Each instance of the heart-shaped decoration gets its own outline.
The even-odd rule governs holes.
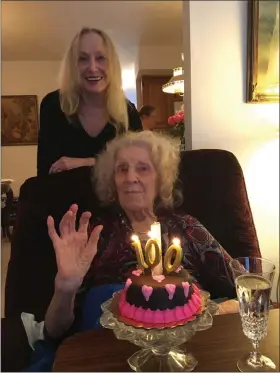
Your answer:
[[[133,269],[132,274],[138,277],[139,276],[143,273],[143,270],[141,269],[136,269],[138,270],[134,270]]]
[[[172,300],[176,289],[176,286],[173,284],[167,284],[166,283],[165,288],[167,291],[169,295],[169,300]]]
[[[160,283],[165,279],[165,276],[163,275],[155,275],[151,277],[156,281]]]
[[[129,289],[127,288],[132,284],[132,280],[129,278],[128,278],[125,285],[125,289]]]
[[[183,268],[183,267],[181,264],[175,271],[175,273],[179,273]]]
[[[186,298],[187,298],[189,294],[189,290],[190,286],[189,282],[182,282],[182,285],[184,290],[184,294]]]
[[[143,285],[142,288],[142,293],[146,301],[148,302],[151,295],[153,291],[153,288],[151,286]]]

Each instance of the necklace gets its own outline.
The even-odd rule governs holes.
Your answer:
[[[148,232],[138,231],[133,230],[132,226],[128,224],[127,218],[120,213],[119,216],[121,220],[121,224],[126,227],[129,231],[133,232],[138,235],[140,236],[147,235]]]

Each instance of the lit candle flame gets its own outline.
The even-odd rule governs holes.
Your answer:
[[[180,240],[177,238],[173,238],[173,240],[172,241],[174,245],[180,246]]]
[[[139,241],[139,237],[136,235],[132,235],[131,237],[131,241],[132,240],[136,242],[137,242]]]

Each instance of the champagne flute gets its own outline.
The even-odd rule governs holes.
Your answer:
[[[234,259],[230,262],[230,267],[232,271],[235,282],[243,331],[246,336],[252,341],[253,351],[240,358],[237,363],[238,369],[242,372],[268,372],[275,371],[276,367],[272,360],[259,352],[259,343],[267,334],[267,329],[271,290],[275,271],[275,265],[270,261],[265,259],[250,257],[242,257]]]

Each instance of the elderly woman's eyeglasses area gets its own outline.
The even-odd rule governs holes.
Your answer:
[[[91,219],[91,212],[84,212],[77,223],[78,205],[72,205],[60,221],[58,233],[55,228],[55,222],[50,215],[47,221],[49,235],[53,243],[57,264],[57,274],[55,280],[55,291],[45,318],[45,335],[53,339],[62,338],[78,327],[80,311],[85,307],[92,307],[91,317],[95,317],[96,326],[100,315],[100,304],[111,297],[116,290],[124,288],[126,282],[132,271],[136,270],[138,262],[131,238],[133,234],[138,236],[144,246],[149,238],[148,234],[154,222],[159,222],[161,229],[162,255],[164,256],[173,237],[179,238],[183,255],[181,264],[191,275],[195,286],[210,292],[212,299],[223,298],[230,299],[221,304],[220,312],[238,312],[236,302],[229,300],[236,297],[235,288],[231,275],[229,264],[231,257],[197,219],[189,215],[179,215],[174,212],[174,203],[180,200],[180,190],[176,189],[180,156],[178,149],[169,138],[149,131],[136,133],[128,133],[113,140],[98,158],[94,171],[94,188],[101,202],[108,207],[109,213],[104,217]]]

